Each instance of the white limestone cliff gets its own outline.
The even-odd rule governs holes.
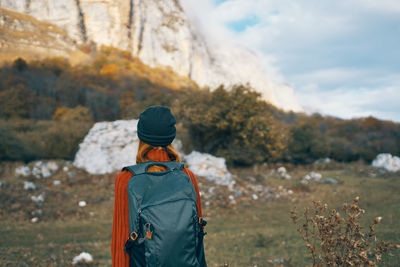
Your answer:
[[[17,54],[21,56],[25,56],[25,51],[31,51],[33,55],[44,54],[56,56],[68,57],[77,48],[74,41],[65,30],[53,24],[35,19],[36,18],[6,9],[0,7],[0,54],[2,57],[6,54]]]
[[[273,82],[263,70],[256,55],[246,49],[232,45],[220,47],[210,47],[202,36],[189,20],[187,16],[177,0],[46,0],[0,0],[0,6],[9,9],[30,15],[38,19],[52,23],[67,31],[72,39],[79,44],[94,42],[99,45],[108,45],[129,51],[150,66],[171,66],[177,73],[191,78],[201,86],[208,86],[212,88],[224,83],[228,88],[233,84],[242,83],[248,83],[262,94],[263,98],[275,105],[286,110],[298,111],[302,110],[293,93],[293,89],[284,84]]]

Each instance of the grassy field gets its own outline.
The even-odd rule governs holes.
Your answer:
[[[238,188],[242,188],[240,193],[230,192],[222,187],[215,187],[206,180],[199,178],[200,190],[205,192],[203,196],[203,212],[208,222],[205,240],[206,255],[209,266],[222,266],[227,263],[231,266],[311,266],[312,262],[304,243],[290,219],[289,210],[296,206],[299,211],[312,204],[312,200],[320,200],[334,208],[340,208],[343,202],[350,202],[356,196],[360,196],[360,206],[367,211],[361,219],[365,230],[376,216],[383,216],[382,222],[377,227],[377,238],[400,243],[400,174],[385,174],[360,163],[317,165],[302,167],[286,166],[293,179],[284,181],[273,171],[279,166],[261,166],[254,168],[231,170],[237,177]],[[73,257],[84,251],[92,254],[95,262],[89,266],[111,266],[110,248],[113,208],[113,184],[116,174],[96,176],[88,174],[60,161],[61,169],[51,177],[39,179],[32,177],[15,177],[14,170],[21,164],[3,162],[0,166],[0,180],[3,184],[0,188],[0,266],[71,266]],[[300,183],[300,179],[312,170],[318,171],[325,178],[336,178],[339,184],[327,184],[312,182],[306,185]],[[274,194],[254,200],[252,196],[253,192],[246,189],[257,185],[266,186],[279,194]],[[384,262],[378,266],[400,266],[400,249],[384,257]],[[44,193],[45,201],[41,204],[34,204],[30,198]],[[23,190],[24,181],[35,182],[36,190]],[[83,200],[87,202],[87,207],[79,207],[78,202]],[[39,217],[37,224],[30,221],[33,217]],[[53,180],[60,180],[62,185],[54,185]],[[70,166],[68,171],[61,170],[64,165]],[[236,204],[232,203],[229,194],[235,198]]]

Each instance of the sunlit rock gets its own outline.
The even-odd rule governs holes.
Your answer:
[[[35,190],[36,188],[35,184],[31,182],[25,181],[24,184],[24,189],[27,190]]]
[[[386,153],[381,153],[383,154],[378,154],[376,158],[373,161],[371,165],[374,167],[386,169],[384,170],[391,172],[395,172],[400,171],[400,157],[391,155],[392,154]]]
[[[15,175],[18,176],[26,177],[30,175],[31,175],[31,171],[29,167],[30,166],[20,166],[15,169]]]
[[[37,196],[31,196],[31,200],[37,204],[41,204],[45,200],[44,193],[41,194]]]
[[[32,170],[32,175],[36,177],[37,178],[45,178],[49,177],[55,173],[59,168],[59,167],[56,162],[52,161],[38,161],[34,163]]]
[[[292,178],[290,174],[287,172],[286,168],[282,166],[283,167],[279,167],[277,170],[279,176],[284,179],[290,179]]]
[[[92,255],[86,252],[84,252],[80,253],[77,257],[76,255],[73,259],[72,265],[73,263],[74,265],[80,263],[89,263],[93,261],[93,259]]]
[[[139,140],[137,136],[137,120],[120,120],[112,122],[100,122],[95,124],[91,129],[80,145],[73,164],[76,167],[81,168],[92,174],[102,174],[111,173],[115,171],[120,170],[125,166],[135,164]]]
[[[80,145],[73,164],[76,167],[81,168],[92,174],[103,174],[110,173],[121,170],[123,167],[136,164],[136,158],[139,142],[137,135],[137,124],[138,120],[117,120],[119,121],[107,122],[100,122],[95,124],[91,129]],[[172,143],[178,148],[181,146],[179,141],[177,140]]]
[[[217,184],[229,186],[231,189],[235,183],[233,179],[233,175],[228,171],[225,160],[224,158],[216,157],[212,155],[206,153],[202,153],[194,151],[188,155],[184,157],[189,169],[196,175],[204,177],[209,180]]]
[[[303,180],[306,181],[320,181],[322,177],[323,176],[319,173],[313,171],[303,177]]]

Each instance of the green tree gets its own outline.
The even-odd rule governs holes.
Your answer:
[[[302,123],[291,128],[291,140],[288,147],[289,155],[291,160],[297,163],[310,163],[319,158],[328,157],[330,153],[330,149],[325,138],[321,133],[316,124],[310,123]]]
[[[285,134],[285,130],[279,127],[277,123],[266,109],[266,103],[260,99],[260,95],[247,86],[239,85],[233,87],[231,91],[226,91],[222,86],[211,92],[205,91],[188,94],[186,99],[179,106],[178,114],[182,118],[184,126],[188,129],[195,149],[200,151],[209,153],[226,158],[229,164],[242,165],[248,165],[268,161],[274,161],[280,157],[284,148],[283,141]]]
[[[35,104],[36,95],[28,88],[23,84],[18,84],[15,86],[0,92],[0,117],[8,119],[13,118],[29,118],[31,114]]]
[[[8,127],[2,123],[0,130],[0,160],[21,160],[28,161],[34,159],[34,154],[31,147],[26,145],[22,139],[17,137],[15,133]]]
[[[27,68],[28,70],[28,65],[26,61],[25,60],[21,58],[18,58],[13,62],[12,66],[13,68],[20,72],[25,71]]]

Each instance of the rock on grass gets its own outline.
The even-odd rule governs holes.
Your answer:
[[[84,252],[80,253],[77,257],[76,255],[73,259],[73,262],[72,262],[74,265],[81,262],[89,263],[93,261],[93,259],[92,255],[86,252]]]

